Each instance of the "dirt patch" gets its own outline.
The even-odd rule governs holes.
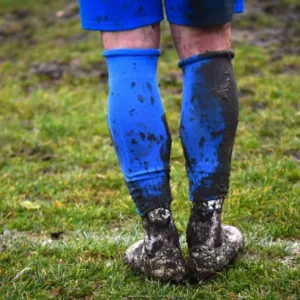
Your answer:
[[[238,42],[264,47],[274,45],[280,45],[281,39],[279,38],[282,34],[282,29],[266,28],[262,28],[256,29],[256,30],[243,28],[233,27],[232,30],[232,41],[233,43]]]
[[[25,9],[15,9],[9,13],[4,16],[2,24],[0,26],[0,43],[3,44],[7,41],[11,40],[26,43],[26,45],[34,45],[35,41],[33,38],[33,34],[36,29],[36,25],[37,19],[29,10]]]
[[[257,111],[265,109],[267,107],[267,103],[265,102],[256,102],[252,104],[252,110],[253,112],[257,112]]]
[[[89,32],[87,31],[82,31],[84,32],[79,32],[79,33],[63,39],[59,39],[59,42],[64,43],[74,43],[79,42],[85,39],[89,36]]]
[[[142,237],[139,233],[137,237],[137,232],[133,233],[124,234],[119,233],[117,229],[110,232],[87,232],[83,231],[63,232],[63,234],[61,231],[49,233],[40,232],[42,233],[22,232],[18,231],[14,229],[12,230],[5,229],[3,232],[0,232],[0,251],[6,251],[16,249],[21,245],[32,244],[39,246],[49,247],[58,243],[63,243],[64,245],[78,243],[84,243],[88,240],[90,242],[118,244],[118,245],[123,244],[127,246],[131,244]],[[59,238],[56,240],[57,234],[59,234]]]
[[[105,62],[104,61],[100,61],[91,63],[88,65],[84,65],[80,59],[76,58],[76,59],[71,60],[67,69],[67,71],[72,78],[85,78],[98,77],[101,81],[105,81],[106,83],[108,76],[108,74]]]
[[[27,42],[27,44],[34,44],[34,40],[32,38],[33,33],[34,29],[32,24],[31,21],[27,21],[25,18],[25,20],[17,21],[10,21],[3,23],[5,24],[0,25],[0,43],[2,44],[6,42],[8,40],[15,40],[23,42]]]
[[[7,18],[10,20],[16,21],[17,20],[23,20],[29,17],[30,15],[31,17],[31,12],[27,9],[16,9],[12,11],[8,14]]]
[[[68,21],[72,19],[77,19],[79,23],[79,8],[77,3],[72,2],[72,3],[66,5],[63,10],[56,11],[54,15],[52,11],[48,16],[35,15],[30,11],[26,9],[16,9],[4,15],[3,16],[3,21],[0,27],[0,43],[4,43],[8,41],[15,40],[19,41],[24,42],[28,45],[32,45],[36,43],[32,37],[34,32],[44,26],[49,26]],[[70,39],[70,42],[73,42],[82,38],[84,34],[79,35]]]
[[[289,253],[289,255],[287,255],[283,258],[278,260],[278,261],[287,266],[292,268],[295,267],[299,266],[297,262],[299,258],[300,252],[300,240],[280,240],[273,243],[285,246],[287,250]]]
[[[300,163],[300,151],[298,150],[289,150],[291,151],[286,151],[284,154],[288,156],[291,156],[299,165]]]
[[[279,262],[291,268],[295,268],[298,266],[298,262],[300,253],[300,240],[275,240],[277,241],[267,242],[263,242],[262,245],[267,248],[269,247],[276,246],[281,246],[285,247],[288,254],[289,255],[287,255],[283,257],[269,257],[266,255],[262,255],[259,253],[245,253],[244,258],[248,259],[252,261],[256,261],[263,260],[269,262]]]
[[[281,59],[284,54],[295,54],[299,53],[300,47],[300,28],[298,20],[300,11],[300,3],[288,3],[287,1],[275,0],[261,1],[253,0],[247,2],[245,12],[244,14],[236,16],[233,26],[232,37],[233,42],[242,42],[248,44],[260,46],[264,47],[268,46],[272,46],[271,50],[274,57]]]
[[[55,157],[54,151],[50,148],[38,146],[32,148],[24,147],[20,148],[22,149],[18,149],[10,156],[13,157],[20,156],[24,156],[28,158],[30,160],[47,161],[55,159],[56,155]]]
[[[71,60],[68,64],[54,60],[47,62],[35,62],[32,66],[30,70],[31,74],[35,75],[39,77],[48,79],[53,80],[58,80],[62,78],[64,74],[73,78],[87,78],[98,77],[102,81],[107,81],[108,74],[107,69],[105,63],[100,61],[91,63],[85,66],[79,58],[74,58],[76,59]]]
[[[64,64],[54,60],[53,61],[47,62],[38,63],[34,63],[30,71],[31,71],[32,74],[39,76],[45,76],[49,78],[49,79],[56,80],[61,78],[65,70],[65,66]]]
[[[72,2],[72,3],[66,5],[63,10],[58,11],[55,13],[55,17],[59,19],[66,20],[79,17],[79,8],[77,3]]]

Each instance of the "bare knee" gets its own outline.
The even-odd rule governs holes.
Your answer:
[[[208,51],[217,51],[228,50],[231,48],[230,39],[230,23],[225,23],[227,24],[210,27],[196,28],[198,27],[191,27],[173,24],[170,24],[170,27],[174,43],[180,59],[182,59],[198,54],[204,53]]]
[[[116,31],[112,32],[110,31],[106,31],[102,32],[102,37],[104,49],[109,50],[109,49],[126,48],[159,48],[160,38],[160,23],[147,26],[125,31]]]

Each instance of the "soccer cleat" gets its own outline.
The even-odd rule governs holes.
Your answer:
[[[243,237],[240,231],[235,227],[227,225],[221,225],[221,216],[223,200],[213,200],[199,205],[194,204],[192,210],[187,230],[187,240],[189,251],[189,257],[188,266],[190,278],[197,281],[208,279],[213,276],[216,272],[222,271],[225,267],[234,261],[243,247]]]
[[[133,271],[147,275],[149,277],[163,281],[170,281],[176,283],[182,281],[185,273],[184,263],[180,247],[178,234],[172,218],[170,210],[163,208],[158,208],[148,213],[143,219],[145,234],[144,240],[137,242],[127,249],[124,259],[127,264],[131,267]]]

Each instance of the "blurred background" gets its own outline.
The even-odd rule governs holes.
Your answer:
[[[42,299],[58,297],[65,299],[128,299],[146,296],[150,299],[260,299],[297,299],[299,292],[299,256],[300,134],[299,72],[300,68],[300,2],[296,0],[246,0],[245,13],[234,17],[232,33],[233,48],[236,54],[234,65],[240,96],[240,120],[233,158],[230,193],[224,208],[224,222],[239,227],[246,237],[245,255],[232,268],[221,274],[212,282],[193,287],[186,283],[181,286],[162,285],[134,275],[122,263],[123,251],[142,235],[142,227],[126,188],[112,148],[106,123],[107,70],[102,55],[100,33],[83,31],[80,24],[77,2],[68,0],[0,0],[0,299]],[[173,139],[172,158],[172,176],[173,210],[186,255],[185,230],[189,213],[188,189],[178,131],[181,100],[181,72],[165,20],[162,25],[161,57],[159,64],[159,82]]]

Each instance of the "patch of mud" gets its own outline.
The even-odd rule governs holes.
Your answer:
[[[26,43],[30,45],[35,43],[35,42],[32,37],[34,29],[32,24],[29,22],[25,21],[9,21],[4,23],[0,25],[0,43],[2,44],[8,40],[15,40],[23,42],[25,41]]]
[[[299,258],[300,252],[300,241],[290,241],[286,242],[285,240],[284,245],[286,245],[287,249],[290,254],[279,260],[281,263],[290,267],[295,267],[300,265],[297,262],[297,261],[300,257]]]
[[[282,258],[283,257],[278,257],[274,258],[272,257],[268,257],[265,255],[261,255],[258,253],[245,253],[244,258],[254,261],[262,260],[272,262],[279,262],[291,268],[297,267],[298,265],[298,261],[300,257],[300,240],[280,240],[279,238],[279,240],[267,242],[263,242],[262,245],[267,248],[269,247],[276,246],[284,246],[288,254]]]
[[[256,102],[252,104],[252,110],[253,112],[257,112],[257,111],[265,109],[267,106],[267,102]]]
[[[118,230],[106,231],[99,230],[99,232],[87,232],[82,230],[78,231],[71,231],[62,233],[58,231],[54,233],[54,237],[51,233],[40,232],[42,233],[22,232],[15,230],[8,230],[6,229],[2,232],[0,232],[0,251],[7,251],[15,249],[20,246],[33,245],[44,247],[51,247],[62,243],[67,246],[70,244],[80,244],[88,242],[102,243],[106,243],[120,245],[122,244],[126,247],[130,245],[135,241],[142,238],[142,235],[138,223],[132,230],[132,232],[124,233],[120,233]],[[245,249],[242,259],[248,259],[254,261],[262,260],[272,262],[279,262],[291,268],[298,267],[298,263],[300,254],[300,240],[281,240],[279,239],[275,241],[269,240],[261,240],[255,240],[255,244],[259,244],[266,248],[274,246],[282,246],[286,248],[288,254],[283,257],[269,257],[256,252],[254,253],[250,253]],[[186,249],[187,246],[185,242],[185,234],[180,236],[181,245],[183,245],[182,249]],[[59,239],[56,239],[57,233],[59,234]]]
[[[79,8],[77,3],[72,2],[72,3],[69,4],[65,6],[63,10],[60,10],[55,13],[55,17],[59,19],[63,19],[67,20],[79,17]]]
[[[15,151],[11,156],[12,157],[20,156],[24,156],[31,160],[46,161],[52,160],[56,157],[53,150],[50,148],[37,146],[32,148],[24,147]]]
[[[253,29],[239,28],[233,27],[232,30],[232,41],[233,43],[238,42],[246,43],[246,44],[259,46],[264,47],[274,45],[279,45],[281,40],[278,37],[283,34],[282,33],[282,29],[266,28],[262,28],[254,30]]]
[[[298,54],[300,50],[300,30],[299,23],[300,3],[287,3],[287,1],[275,0],[261,1],[253,0],[247,2],[244,14],[234,16],[236,20],[233,24],[232,37],[232,42],[241,42],[262,47],[273,46],[276,48],[272,47],[273,57],[276,59],[281,59],[284,54]]]
[[[87,38],[89,34],[89,32],[85,31],[79,33],[63,39],[59,39],[59,42],[64,43],[74,43],[79,42]]]
[[[106,65],[104,61],[94,62],[88,65],[84,65],[80,59],[76,57],[76,59],[71,60],[67,69],[67,71],[72,78],[88,78],[97,77],[102,81],[107,81],[108,75]]]
[[[291,151],[287,151],[284,153],[285,155],[293,157],[294,160],[299,164],[300,164],[300,151],[298,150],[292,151],[294,150],[289,150]]]
[[[32,38],[33,34],[36,29],[36,25],[37,19],[29,10],[25,9],[15,9],[9,13],[4,16],[0,26],[0,43],[2,44],[10,40],[18,41],[24,43],[27,45],[33,45],[37,42]]]
[[[22,232],[15,230],[10,230],[6,229],[2,232],[0,232],[0,252],[3,251],[13,250],[20,246],[27,245],[33,245],[44,247],[49,247],[54,246],[60,244],[79,244],[89,242],[114,244],[118,245],[123,244],[127,246],[131,245],[136,240],[141,238],[142,236],[138,230],[134,230],[134,232],[126,233],[120,233],[116,230],[109,232],[101,232],[103,231],[95,232],[76,231],[72,232],[59,232],[61,231],[50,233],[41,232],[39,233],[26,232]],[[59,235],[59,238],[55,238]]]
[[[50,26],[54,25],[58,23],[63,23],[69,20],[73,20],[74,19],[79,21],[80,20],[79,13],[79,7],[77,2],[72,2],[68,4],[61,10],[57,11],[53,14],[49,15],[44,21],[45,21],[45,25]]]
[[[102,62],[95,62],[88,65],[84,65],[81,60],[82,59],[77,58],[72,60],[68,64],[54,60],[47,62],[37,62],[32,65],[30,72],[35,75],[41,77],[45,77],[51,80],[58,80],[62,78],[64,74],[73,78],[89,78],[98,77],[102,81],[106,81],[108,76],[107,69],[104,61]]]
[[[240,88],[239,91],[239,96],[242,97],[246,97],[251,96],[251,97],[255,95],[255,90],[249,86],[244,86]]]
[[[31,70],[30,70],[32,74],[40,76],[45,76],[49,78],[49,79],[56,80],[61,78],[65,70],[65,66],[64,64],[54,60],[49,62],[35,63],[33,64]]]
[[[24,42],[28,45],[32,45],[36,43],[33,39],[33,33],[39,28],[45,26],[49,26],[65,22],[69,20],[75,19],[79,21],[79,10],[78,3],[71,2],[65,6],[62,10],[56,11],[55,14],[52,13],[47,16],[41,15],[35,15],[29,10],[20,8],[13,10],[7,14],[3,15],[3,21],[0,26],[0,43],[4,43],[7,41],[15,40],[19,41]],[[76,36],[70,38],[69,42],[73,42],[82,39],[84,33],[80,33],[80,35]],[[86,36],[89,33],[85,33]]]
[[[7,18],[10,20],[16,21],[17,20],[23,20],[29,17],[30,15],[31,17],[31,12],[27,9],[16,9],[12,11],[8,14]]]
[[[182,75],[181,71],[177,70],[179,71],[168,72],[168,74],[162,78],[161,78],[160,82],[164,85],[179,86],[181,87]]]

